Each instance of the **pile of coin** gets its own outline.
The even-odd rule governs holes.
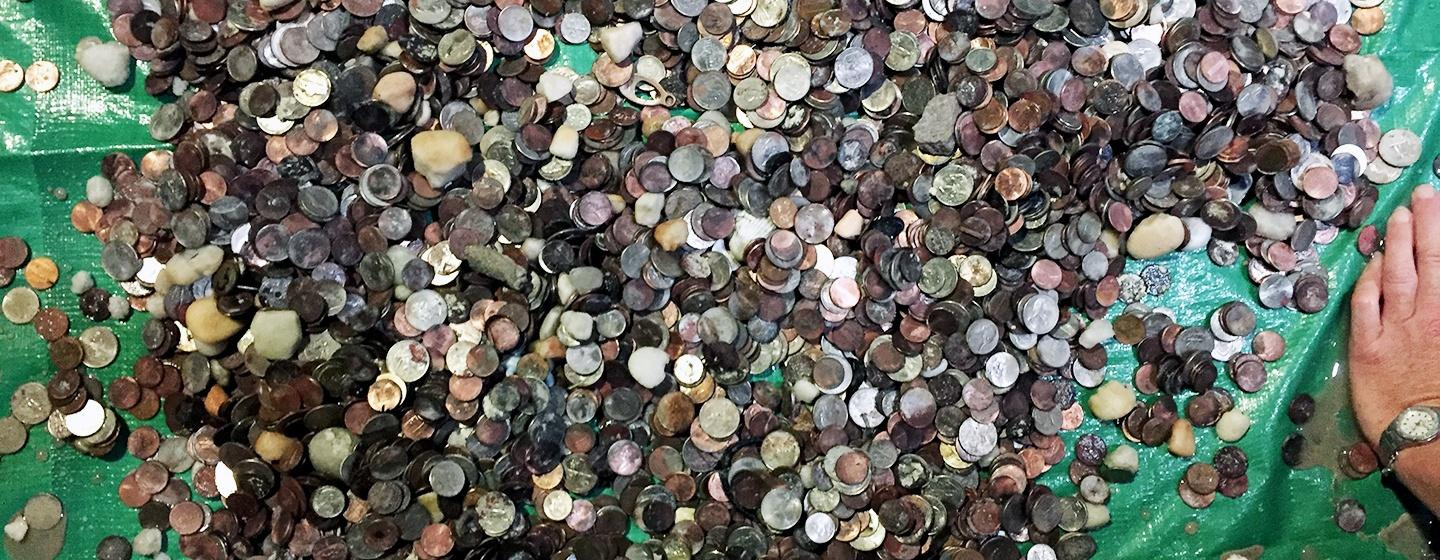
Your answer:
[[[87,369],[104,367],[113,362],[119,352],[119,339],[109,327],[101,325],[89,326],[76,337],[71,334],[69,316],[58,307],[43,307],[36,290],[48,290],[59,278],[59,269],[52,259],[41,257],[31,258],[28,245],[17,237],[0,237],[0,270],[8,270],[12,279],[16,269],[22,267],[27,285],[10,289],[0,301],[0,312],[13,324],[31,324],[37,335],[47,343],[49,359],[57,371],[47,383],[30,382],[21,384],[11,396],[11,415],[0,419],[0,454],[15,454],[27,444],[29,427],[44,424],[55,440],[67,442],[83,453],[102,457],[112,449],[121,432],[122,423],[112,410],[101,403],[102,394],[100,381],[86,373]]]
[[[147,91],[182,93],[149,120],[150,135],[174,146],[134,158],[107,155],[71,220],[102,242],[101,265],[150,315],[133,375],[113,381],[110,401],[140,418],[163,409],[170,439],[145,431],[129,448],[147,460],[120,489],[148,528],[176,528],[186,557],[217,558],[278,551],[319,558],[501,554],[519,557],[763,556],[1018,557],[1090,558],[1097,551],[1086,531],[1109,522],[1101,464],[1139,466],[1132,448],[1089,444],[1071,469],[1080,497],[1059,496],[1034,480],[1068,458],[1059,432],[1078,428],[1086,413],[1076,394],[1090,386],[1131,439],[1193,454],[1193,424],[1244,434],[1212,359],[1223,361],[1242,392],[1265,380],[1260,358],[1239,352],[1256,323],[1243,303],[1222,308],[1209,329],[1185,329],[1137,300],[1169,288],[1163,267],[1124,278],[1125,261],[1201,249],[1228,267],[1244,249],[1263,304],[1316,312],[1330,300],[1314,247],[1368,216],[1380,184],[1415,154],[1409,136],[1381,132],[1364,113],[1389,94],[1364,56],[1349,2],[1080,0],[869,2],[735,0],[478,2],[110,1],[114,37],[148,65]],[[1244,491],[1244,456],[1228,451],[1181,482],[1188,503]],[[1166,394],[1138,408],[1130,390],[1103,381],[1111,336],[1138,348],[1146,387]],[[62,370],[55,407],[89,406],[100,393]],[[197,492],[222,499],[215,511],[193,502],[175,474],[192,468]],[[554,65],[558,50],[587,51],[593,65]],[[1102,318],[1122,299],[1131,305],[1112,324]]]

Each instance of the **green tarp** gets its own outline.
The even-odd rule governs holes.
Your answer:
[[[1175,488],[1187,461],[1170,456],[1164,449],[1141,449],[1142,471],[1132,483],[1114,485],[1113,523],[1096,533],[1101,558],[1217,558],[1227,551],[1260,545],[1266,558],[1398,558],[1387,543],[1414,542],[1413,530],[1389,529],[1404,510],[1376,476],[1362,481],[1339,480],[1326,467],[1292,471],[1279,462],[1278,446],[1294,428],[1283,414],[1290,397],[1300,390],[1321,395],[1322,412],[1310,429],[1328,433],[1331,443],[1353,437],[1346,414],[1334,412],[1345,396],[1326,389],[1342,357],[1348,316],[1346,295],[1365,262],[1353,247],[1354,233],[1343,234],[1322,252],[1331,276],[1332,301],[1323,313],[1305,316],[1286,311],[1261,311],[1260,327],[1282,331],[1291,346],[1261,393],[1238,396],[1238,406],[1255,419],[1255,426],[1240,445],[1250,456],[1250,493],[1238,500],[1219,498],[1209,510],[1193,511],[1179,500]],[[62,81],[55,91],[40,95],[26,89],[0,97],[0,235],[20,235],[30,241],[34,254],[54,256],[66,280],[41,296],[43,304],[62,307],[72,318],[72,334],[89,326],[66,287],[70,273],[87,269],[114,291],[98,265],[98,244],[71,229],[68,218],[71,203],[83,196],[85,179],[98,171],[98,160],[107,152],[124,149],[137,155],[152,144],[143,125],[158,103],[144,93],[137,79],[116,91],[105,90],[83,75],[74,62],[74,46],[85,35],[109,37],[107,17],[101,0],[9,0],[0,10],[0,56],[26,65],[36,60],[52,60],[61,67]],[[43,429],[35,428],[25,449],[0,461],[0,519],[8,519],[34,492],[52,491],[66,504],[70,532],[62,558],[93,557],[95,544],[108,533],[132,537],[139,530],[134,511],[123,507],[114,495],[118,482],[138,461],[117,451],[101,461],[56,444]],[[1379,112],[1382,129],[1405,125],[1426,139],[1423,161],[1396,183],[1382,187],[1377,223],[1408,196],[1410,185],[1430,180],[1429,161],[1440,149],[1434,127],[1440,43],[1432,26],[1440,25],[1440,4],[1423,0],[1393,0],[1385,5],[1390,21],[1384,34],[1366,41],[1365,51],[1379,53],[1396,78],[1396,96]],[[1217,269],[1200,253],[1160,259],[1176,276],[1173,290],[1147,303],[1173,308],[1183,324],[1200,324],[1217,305],[1236,299],[1255,302],[1255,287],[1244,277],[1243,266]],[[23,382],[47,379],[51,373],[44,345],[30,327],[0,323],[0,395],[8,395]],[[1361,535],[1343,534],[1332,521],[1333,502],[1344,497],[1356,497],[1370,514]],[[116,364],[95,373],[105,382],[121,374],[140,352],[138,319],[117,327],[123,350]],[[1127,348],[1112,347],[1109,377],[1129,381],[1135,360]],[[1200,430],[1198,458],[1208,459],[1219,446],[1212,430]],[[1097,431],[1112,443],[1122,440],[1117,428],[1090,420],[1079,432]],[[1072,493],[1062,468],[1056,468],[1043,481]],[[1335,448],[1318,445],[1320,459],[1333,463]],[[178,557],[176,539],[171,534],[166,549]],[[0,398],[0,413],[8,413],[8,399]]]

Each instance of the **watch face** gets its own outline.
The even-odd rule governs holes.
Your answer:
[[[1397,426],[1399,434],[1404,438],[1410,440],[1420,440],[1427,439],[1440,430],[1440,416],[1428,411],[1412,409],[1408,409],[1402,413]]]

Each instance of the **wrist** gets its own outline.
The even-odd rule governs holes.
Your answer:
[[[1398,469],[1401,455],[1420,453],[1418,450],[1405,453],[1413,449],[1434,447],[1430,445],[1440,439],[1440,408],[1430,404],[1421,403],[1409,406],[1400,412],[1379,437],[1379,441],[1376,447],[1381,462],[1387,469],[1394,470]]]

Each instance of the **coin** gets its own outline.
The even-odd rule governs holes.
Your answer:
[[[10,93],[17,90],[26,83],[25,69],[17,63],[8,59],[6,60],[0,60],[0,92]]]
[[[41,60],[31,64],[24,72],[24,81],[27,86],[39,93],[46,93],[52,90],[57,86],[60,79],[60,73],[58,67],[52,62]]]

